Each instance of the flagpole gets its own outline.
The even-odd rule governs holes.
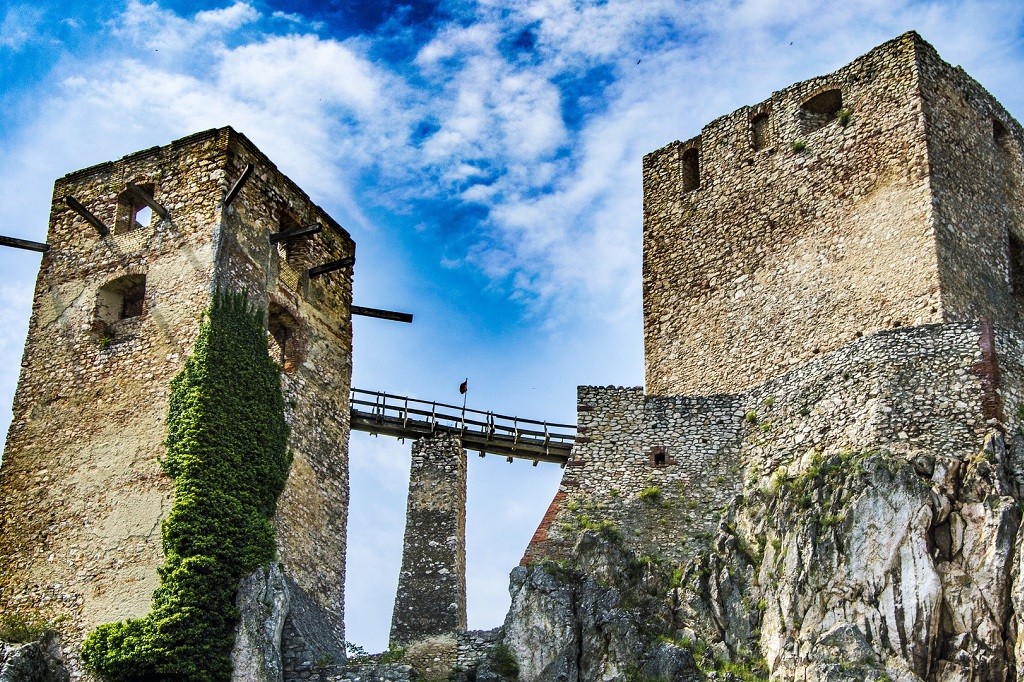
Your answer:
[[[462,392],[464,399],[462,410],[462,430],[465,431],[465,417],[466,407],[468,395],[468,376],[460,387],[460,392]]]

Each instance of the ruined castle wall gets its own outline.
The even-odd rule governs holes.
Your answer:
[[[191,351],[201,312],[208,305],[213,265],[213,236],[217,222],[216,202],[203,199],[218,196],[226,141],[215,130],[65,176],[56,182],[48,235],[49,251],[43,255],[0,481],[0,612],[60,617],[64,652],[73,672],[78,670],[78,650],[85,632],[102,623],[146,614],[162,560],[159,522],[171,505],[171,483],[161,470],[169,383]],[[106,324],[96,316],[99,288],[124,275],[146,275],[142,314]],[[155,185],[155,198],[171,212],[167,220],[154,216],[150,225],[129,230],[119,218],[118,196],[127,182]],[[62,202],[70,194],[114,230],[105,238]]]
[[[923,120],[915,59],[919,36],[907,34],[885,44],[834,73],[792,85],[756,106],[743,108],[706,125],[698,138],[668,145],[644,158],[644,297],[646,384],[649,395],[732,393],[760,383],[865,334],[885,328],[935,322],[941,319]],[[838,91],[850,116],[845,127],[835,116],[819,115],[802,106],[828,91]]]
[[[447,676],[455,662],[457,650],[456,633],[466,630],[465,535],[465,514],[467,471],[466,455],[459,439],[448,434],[416,440],[413,446],[402,563],[391,625],[390,643],[407,649],[406,660],[431,679]]]
[[[920,74],[926,124],[943,313],[947,320],[973,320],[985,318],[1019,325],[1024,313],[1024,276],[1014,282],[1010,238],[1024,245],[1024,131],[1002,106],[963,70],[945,63],[929,45],[919,46]],[[1017,261],[1016,270],[1024,275],[1023,255]]]
[[[308,268],[354,255],[355,246],[349,235],[318,207],[246,139],[235,134],[226,169],[229,182],[240,176],[248,163],[255,169],[235,200],[224,212],[224,226],[218,246],[218,277],[225,287],[249,290],[254,301],[268,308],[268,322],[272,329],[287,329],[283,348],[271,333],[271,351],[282,365],[287,420],[291,428],[289,446],[293,459],[288,481],[279,501],[275,524],[279,551],[292,597],[289,629],[299,632],[310,649],[306,657],[313,659],[340,654],[331,645],[344,642],[344,595],[348,477],[349,395],[351,384],[351,325],[352,267],[310,278]],[[321,226],[319,234],[272,246],[268,235],[287,229]]]
[[[987,423],[985,403],[1000,398],[987,383],[982,326],[964,323],[931,325],[878,332],[818,357],[798,368],[742,393],[714,396],[644,397],[640,388],[580,387],[579,426],[584,437],[578,440],[558,493],[562,497],[546,528],[542,543],[535,543],[527,553],[527,561],[562,557],[580,530],[609,521],[627,543],[643,554],[683,561],[711,537],[723,511],[735,497],[771,489],[774,481],[797,475],[817,453],[824,456],[881,447],[909,459],[923,458],[942,473],[980,450]],[[999,365],[1000,386],[1020,388],[1019,364]],[[1022,343],[1012,332],[996,331],[995,346],[1010,354]]]
[[[351,370],[351,268],[310,280],[306,268],[354,254],[353,240],[244,137],[224,127],[66,176],[56,183],[48,244],[37,282],[30,327],[0,481],[0,611],[64,618],[60,626],[64,651],[76,676],[79,672],[78,651],[85,633],[101,623],[145,615],[158,580],[156,568],[161,564],[160,523],[171,506],[171,482],[161,471],[169,384],[191,352],[202,314],[216,288],[248,291],[251,301],[269,307],[271,319],[291,325],[284,348],[273,348],[282,364],[293,466],[275,518],[280,552],[292,593],[291,623],[315,658],[343,641],[343,601],[347,474],[348,404]],[[127,181],[153,190],[154,198],[170,212],[166,220],[154,215],[148,226],[131,227],[132,207],[123,194]],[[322,224],[325,231],[294,246],[271,247],[268,235],[279,230],[284,211],[294,225]],[[123,288],[105,286],[125,276],[146,279],[141,314],[120,319]],[[112,229],[105,238],[62,201],[70,193]],[[229,208],[221,200],[248,162],[256,167],[251,177]]]

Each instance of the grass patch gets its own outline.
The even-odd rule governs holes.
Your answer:
[[[47,623],[42,619],[36,616],[26,616],[18,614],[0,614],[0,641],[13,644],[21,644],[39,641],[48,631]]]

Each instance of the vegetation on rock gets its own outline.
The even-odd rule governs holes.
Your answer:
[[[153,596],[152,611],[145,617],[100,626],[85,639],[82,652],[83,661],[93,671],[113,680],[132,680],[212,682],[231,678],[230,656],[238,614],[233,601],[241,577],[274,559],[275,545],[271,520],[290,465],[278,366],[269,359],[262,310],[251,307],[245,294],[219,293],[202,321],[193,354],[171,384],[165,470],[174,480],[174,504],[161,529],[165,563],[159,570],[160,584]]]

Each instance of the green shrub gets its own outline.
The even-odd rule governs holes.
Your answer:
[[[852,111],[847,108],[841,108],[836,114],[836,118],[839,123],[842,127],[846,127],[849,123],[851,119],[852,115]]]
[[[661,493],[660,488],[656,486],[649,486],[642,490],[639,495],[639,499],[652,503],[660,501]]]
[[[502,643],[495,646],[492,652],[492,656],[493,670],[500,675],[518,680],[519,670],[519,665],[514,653],[506,644]]]
[[[796,140],[791,144],[791,148],[794,153],[800,153],[804,152],[807,148],[807,143],[801,140]]]
[[[233,602],[241,577],[274,559],[275,543],[270,521],[288,473],[287,429],[278,366],[269,358],[262,311],[251,308],[245,294],[218,293],[201,323],[193,354],[172,382],[167,421],[167,455],[163,468],[174,481],[174,503],[161,529],[165,563],[159,569],[160,583],[153,595],[152,611],[143,618],[102,625],[88,635],[81,651],[87,668],[112,680],[212,682],[231,678],[230,656],[238,614]]]

